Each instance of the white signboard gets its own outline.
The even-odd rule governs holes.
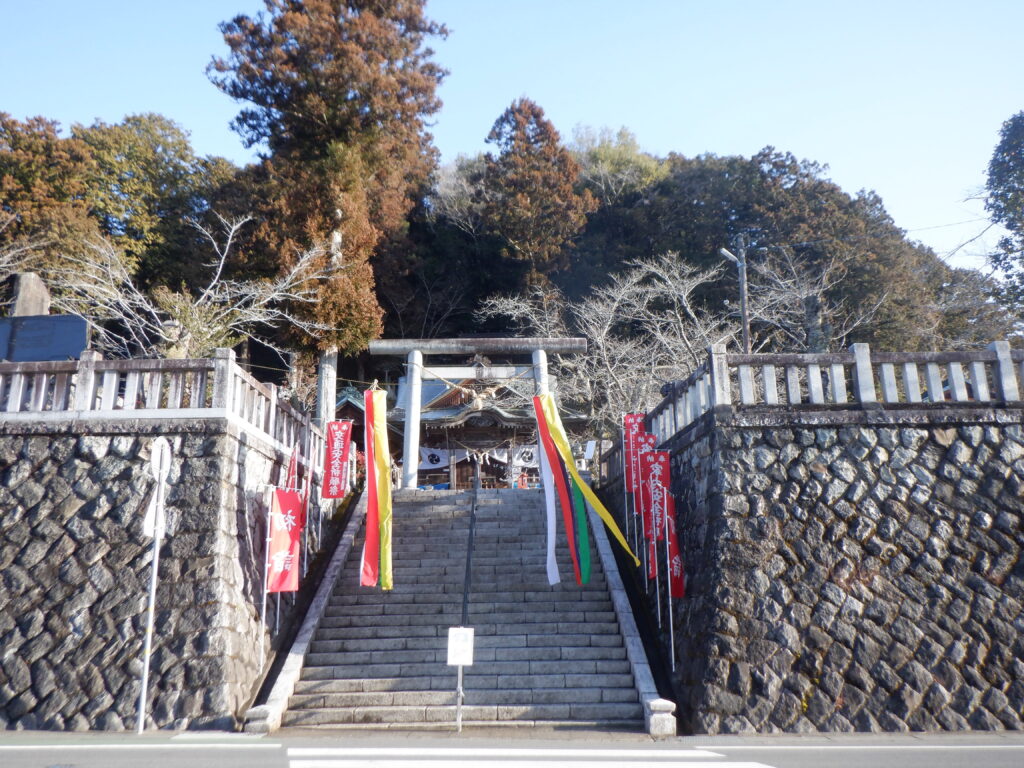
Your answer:
[[[156,483],[143,523],[143,527],[145,535],[161,540],[164,536],[166,531],[166,522],[164,512],[164,490],[163,486],[168,476],[171,462],[171,447],[166,438],[160,437],[153,442],[151,449],[150,468]]]
[[[151,449],[151,457],[150,461],[152,474],[156,480],[161,481],[166,480],[169,473],[171,460],[171,446],[165,437],[160,437],[153,441]]]
[[[463,627],[449,627],[447,665],[452,666],[473,666],[473,659],[474,629]]]

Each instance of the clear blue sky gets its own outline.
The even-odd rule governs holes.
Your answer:
[[[751,154],[768,145],[829,165],[829,176],[851,193],[865,187],[878,191],[899,226],[943,255],[984,228],[982,204],[964,200],[980,192],[1001,122],[1024,108],[1022,28],[1024,3],[1019,0],[861,0],[856,3],[803,0],[484,0],[428,0],[428,14],[452,29],[448,40],[434,42],[438,60],[452,72],[440,91],[445,104],[432,131],[445,160],[481,150],[490,125],[513,99],[525,95],[538,102],[567,139],[576,125],[632,129],[645,149],[656,154]],[[261,10],[260,0],[141,0],[45,1],[0,0],[0,109],[20,118],[41,114],[63,123],[119,120],[128,114],[155,110],[189,129],[196,151],[245,162],[251,155],[227,126],[238,107],[209,84],[203,70],[213,54],[226,51],[216,24],[236,14]],[[954,263],[979,263],[980,243],[964,249]]]

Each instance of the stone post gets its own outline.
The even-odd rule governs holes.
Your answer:
[[[48,315],[50,306],[50,294],[45,284],[37,274],[29,272],[16,273],[13,279],[13,290],[14,298],[10,316],[15,317]]]
[[[870,346],[865,343],[855,343],[850,346],[850,350],[854,356],[854,375],[853,380],[856,403],[877,403],[877,398],[870,356]]]
[[[83,411],[92,410],[95,394],[95,363],[103,358],[98,351],[86,349],[82,352],[75,381],[75,393],[74,410]]]
[[[727,349],[725,344],[715,344],[708,348],[710,364],[712,407],[731,405],[731,387],[728,366],[726,360]]]
[[[233,369],[235,362],[235,354],[233,350],[224,348],[219,348],[214,351],[214,369],[212,407],[227,409],[230,413],[233,403]]]
[[[994,376],[997,393],[1001,401],[1005,403],[1020,401],[1020,395],[1017,378],[1008,341],[1003,340],[991,343],[987,348],[996,353],[997,361]]]
[[[416,489],[418,476],[422,388],[422,354],[418,349],[408,353],[407,364],[407,387],[408,399],[405,410],[405,420],[402,477],[401,487]]]

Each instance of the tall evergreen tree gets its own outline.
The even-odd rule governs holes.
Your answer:
[[[486,140],[497,147],[498,155],[487,154],[483,185],[487,195],[484,207],[485,216],[493,230],[505,241],[505,254],[528,264],[527,283],[544,284],[549,274],[566,267],[565,247],[586,223],[586,215],[596,207],[596,202],[588,189],[576,192],[580,169],[572,154],[561,144],[559,134],[538,104],[522,97],[515,101],[497,120]]]
[[[994,151],[988,167],[987,185],[988,195],[986,206],[994,221],[1004,227],[1008,233],[1000,242],[998,250],[989,257],[995,267],[1003,272],[1006,277],[1003,287],[1004,297],[1020,311],[1024,308],[1024,215],[1024,112],[1019,112],[1004,123],[1000,132],[1000,139]]]
[[[29,238],[39,241],[42,245],[37,253],[43,258],[39,268],[59,258],[61,251],[77,249],[83,239],[96,237],[100,234],[96,221],[90,217],[90,196],[89,179],[97,166],[90,148],[78,139],[61,137],[57,122],[40,117],[20,121],[5,113],[0,113],[0,246]]]
[[[213,60],[209,72],[214,83],[232,97],[249,103],[232,124],[248,144],[265,148],[263,163],[268,184],[261,241],[287,265],[309,248],[319,248],[344,269],[322,284],[310,318],[334,329],[316,341],[321,348],[356,352],[381,331],[381,310],[375,295],[371,257],[383,239],[397,236],[405,226],[405,218],[437,159],[424,121],[441,107],[435,91],[445,72],[430,60],[433,51],[423,46],[429,36],[446,34],[445,28],[424,17],[422,0],[265,0],[267,15],[239,16],[221,26],[231,55]]]

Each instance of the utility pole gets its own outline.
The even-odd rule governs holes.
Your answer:
[[[719,253],[728,260],[737,265],[739,283],[741,318],[743,354],[751,353],[747,293],[747,268],[746,255],[748,242],[745,235],[741,234],[735,238],[735,245],[738,255],[734,254],[725,248],[720,248]]]

